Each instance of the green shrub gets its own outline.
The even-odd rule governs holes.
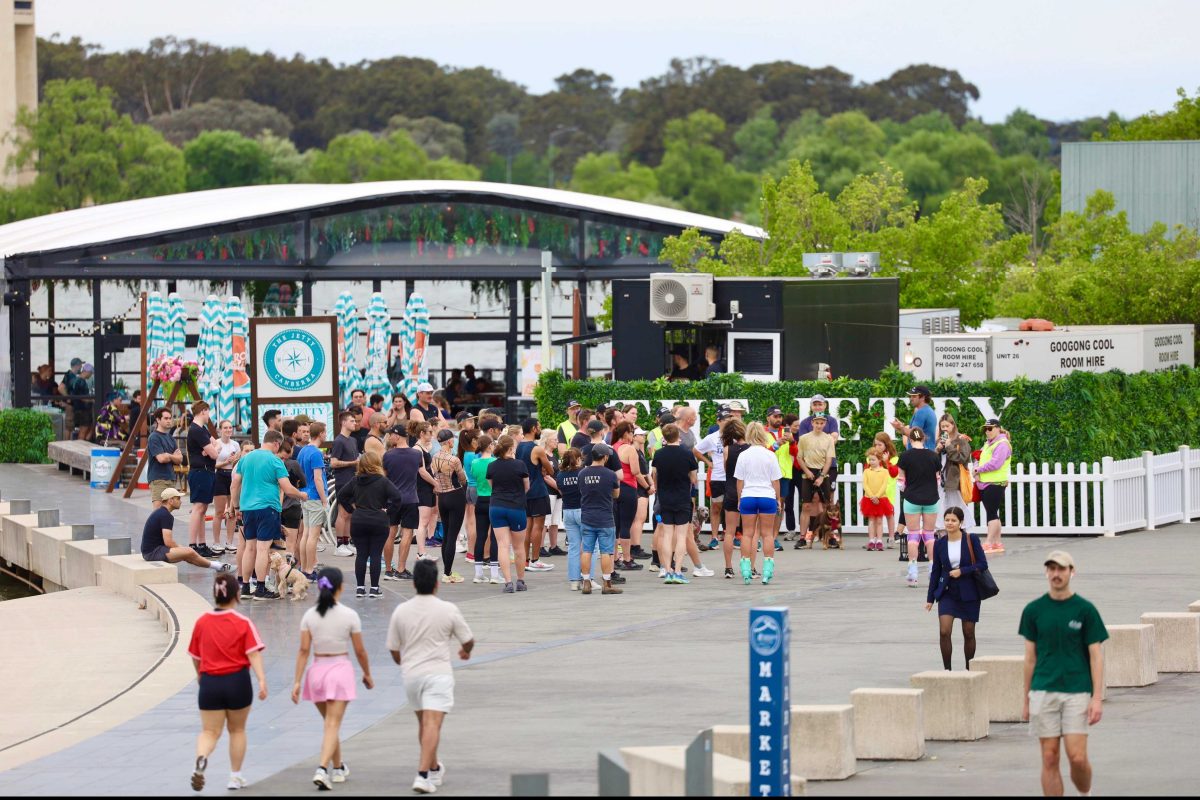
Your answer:
[[[0,413],[0,463],[48,463],[47,452],[48,443],[54,440],[54,430],[50,417],[43,413],[27,409],[2,409]]]
[[[1049,382],[1028,381],[967,383],[928,381],[933,397],[956,398],[947,407],[976,445],[983,441],[981,413],[968,398],[987,397],[1011,435],[1016,462],[1094,462],[1105,456],[1128,459],[1147,449],[1160,454],[1184,445],[1200,445],[1200,370],[1183,366],[1166,372],[1125,374],[1117,371],[1101,374],[1077,372]],[[730,373],[701,381],[678,383],[663,379],[635,381],[568,380],[559,372],[543,373],[535,392],[542,427],[556,426],[564,420],[567,400],[576,399],[589,409],[610,400],[688,400],[745,399],[749,404],[748,419],[762,419],[764,410],[777,404],[787,413],[798,413],[797,398],[807,398],[818,392],[830,398],[857,398],[861,408],[855,412],[849,404],[831,411],[851,422],[837,449],[842,463],[860,462],[870,441],[885,425],[882,403],[867,407],[868,398],[897,398],[896,415],[907,422],[911,413],[904,398],[914,379],[896,368],[888,368],[875,381],[840,378],[833,381],[752,382]],[[715,420],[716,403],[706,402],[701,407],[702,429]],[[638,417],[645,428],[653,427],[645,416]],[[1003,404],[1006,397],[1016,398],[1006,409]]]

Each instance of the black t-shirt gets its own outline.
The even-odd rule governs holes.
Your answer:
[[[691,509],[691,472],[698,470],[697,460],[693,454],[680,445],[665,445],[656,451],[652,460],[652,465],[657,477],[658,497],[661,508],[673,511]]]
[[[149,555],[157,548],[165,546],[163,534],[164,529],[173,531],[174,517],[166,507],[160,507],[151,513],[144,526],[141,544],[141,551],[144,556]]]
[[[382,459],[384,469],[389,479],[399,492],[402,498],[401,502],[405,504],[414,504],[418,502],[417,490],[416,488],[420,469],[423,464],[423,459],[421,451],[411,448],[396,447],[386,452]]]
[[[585,432],[579,431],[571,439],[569,446],[577,449],[581,449],[586,445],[590,443],[591,439],[589,435]]]
[[[581,496],[579,486],[579,469],[570,471],[560,471],[554,476],[562,497],[563,509],[565,510],[581,508]]]
[[[486,476],[492,488],[491,505],[495,506],[525,510],[526,504],[525,479],[530,476],[525,462],[514,458],[502,458],[490,463],[487,468]]]
[[[441,412],[438,406],[432,405],[426,408],[422,407],[419,403],[413,406],[413,410],[421,414],[426,421],[436,421],[439,417]]]
[[[213,439],[206,427],[193,422],[189,427],[186,439],[188,461],[191,469],[201,469],[209,471],[215,470],[216,460],[204,454],[202,449]]]
[[[737,462],[741,453],[748,449],[750,445],[744,442],[736,442],[724,448],[726,483],[725,482],[726,489],[725,496],[728,498],[737,498],[737,482],[734,478]]]
[[[355,438],[338,434],[331,445],[330,454],[331,458],[343,461],[357,461],[360,451]],[[354,477],[356,466],[351,466],[332,469],[332,474],[337,486],[346,486]]]
[[[583,457],[583,463],[585,468],[592,466],[592,451],[595,444],[589,441],[581,450]],[[622,472],[621,462],[615,452],[606,461],[607,468],[616,472]]]
[[[619,483],[616,473],[604,467],[589,466],[579,472],[579,482],[581,497],[581,524],[586,527],[601,528],[614,528],[613,504],[614,500],[612,494],[613,490],[618,488]]]
[[[904,473],[906,482],[904,492],[905,500],[916,505],[935,505],[939,500],[937,481],[937,475],[940,470],[940,458],[935,452],[922,448],[913,448],[900,453],[897,465]]]
[[[360,425],[351,435],[356,444],[358,449],[357,452],[361,454],[361,453],[365,452],[365,444],[370,434],[369,429]]]

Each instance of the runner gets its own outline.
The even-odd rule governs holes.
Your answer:
[[[662,445],[655,454],[652,463],[653,482],[657,489],[663,535],[659,556],[661,565],[660,574],[665,583],[688,583],[681,569],[687,541],[691,534],[692,518],[691,493],[697,482],[698,464],[695,455],[680,446],[680,428],[672,422],[662,428]]]
[[[442,430],[436,435],[441,448],[438,454],[432,458],[432,472],[435,482],[434,490],[437,496],[438,509],[443,528],[443,540],[441,548],[443,573],[442,583],[462,583],[464,578],[452,571],[458,537],[463,525],[466,506],[466,476],[460,460],[453,454],[454,434],[451,430]]]
[[[752,557],[757,548],[757,542],[761,540],[763,557],[762,584],[767,585],[772,580],[775,569],[774,550],[777,531],[776,518],[779,511],[781,470],[776,456],[772,449],[775,440],[757,420],[747,425],[746,438],[749,448],[740,454],[733,475],[738,487],[740,517],[743,524],[741,570],[744,583],[748,585],[752,581],[753,565]]]
[[[525,566],[524,558],[527,521],[526,511],[527,503],[526,497],[531,482],[525,462],[515,458],[515,440],[510,435],[503,435],[496,443],[494,453],[496,460],[487,465],[485,476],[492,490],[489,518],[497,540],[500,568],[504,578],[504,593],[528,590],[524,580]],[[516,571],[515,580],[513,573],[514,566]]]
[[[477,487],[470,467],[477,456],[475,450],[475,443],[480,433],[473,428],[465,429],[460,427],[457,442],[457,456],[462,464],[463,470],[467,477],[466,502],[465,512],[466,540],[465,560],[473,564],[476,534],[475,506],[477,501]]]
[[[216,463],[220,448],[207,429],[211,414],[209,406],[205,401],[196,401],[191,408],[193,421],[189,427],[186,440],[189,467],[188,482],[192,505],[189,518],[189,545],[206,558],[216,555],[205,542],[205,518],[209,504],[213,503]]]
[[[195,622],[188,650],[198,677],[199,689],[198,702],[203,730],[197,739],[195,768],[191,778],[191,787],[197,792],[204,788],[207,763],[220,738],[223,728],[229,732],[229,755],[231,772],[226,789],[237,790],[245,787],[246,782],[241,773],[247,746],[245,727],[254,695],[249,673],[252,668],[259,687],[259,700],[267,700],[268,687],[262,659],[263,642],[253,622],[238,612],[239,594],[237,580],[232,574],[220,573],[214,578],[213,593],[215,609],[204,614]]]
[[[297,459],[304,476],[306,497],[302,505],[304,527],[300,547],[300,568],[311,581],[315,579],[317,544],[330,516],[323,454],[321,448],[325,442],[326,426],[320,422],[314,422],[309,425],[309,443],[302,448]]]
[[[725,561],[724,578],[731,579],[735,576],[732,566],[732,552],[735,547],[740,547],[741,543],[737,533],[740,525],[739,498],[736,480],[727,481],[723,501],[725,534],[721,543]],[[739,420],[730,418],[725,422],[721,430],[726,476],[735,470],[740,456],[750,445],[745,442],[746,426]]]
[[[459,641],[459,659],[468,660],[475,644],[472,632],[457,605],[437,599],[438,582],[436,567],[430,562],[421,562],[415,565],[413,583],[417,595],[396,607],[388,624],[387,647],[395,663],[401,665],[408,704],[417,717],[420,758],[417,775],[412,786],[414,792],[434,793],[443,783],[447,771],[438,757],[441,727],[454,702],[454,680],[448,647],[452,639]]]
[[[408,428],[402,424],[388,430],[391,447],[385,454],[382,461],[385,473],[400,495],[401,500],[388,506],[389,535],[384,545],[383,555],[384,565],[384,579],[395,580],[412,578],[407,566],[408,550],[416,537],[418,559],[426,558],[426,546],[424,538],[414,535],[420,524],[420,513],[418,485],[425,482],[425,476],[432,478],[425,469],[422,451],[409,446]],[[399,563],[394,565],[392,559],[393,547],[399,543]]]
[[[550,466],[548,486],[550,503],[550,512],[547,518],[545,543],[539,553],[540,557],[563,556],[568,555],[558,544],[560,531],[562,527],[562,504],[561,495],[556,484],[552,485],[554,475],[558,472],[560,459],[556,444],[556,434],[551,431],[542,430],[540,442]]]
[[[145,523],[141,540],[141,553],[145,561],[160,561],[170,563],[186,562],[199,567],[225,572],[231,572],[235,569],[232,565],[204,558],[194,548],[179,546],[173,541],[174,511],[179,510],[182,500],[182,494],[173,487],[168,487],[161,492],[161,505],[152,511]]]
[[[1025,606],[1018,631],[1025,640],[1025,698],[1021,718],[1030,722],[1031,732],[1039,737],[1042,757],[1041,780],[1044,796],[1059,796],[1064,793],[1060,767],[1060,742],[1065,745],[1073,784],[1082,796],[1090,795],[1093,789],[1092,770],[1087,754],[1088,728],[1101,720],[1105,685],[1102,644],[1109,635],[1096,607],[1071,589],[1071,581],[1076,570],[1072,557],[1064,551],[1054,551],[1043,562],[1050,592]]]
[[[299,562],[299,536],[303,513],[303,503],[307,498],[306,491],[303,498],[288,496],[282,500],[281,525],[283,530],[286,550]],[[291,484],[298,489],[306,489],[306,484],[302,469],[294,456],[294,441],[285,437],[280,444],[279,456],[284,463]]]
[[[552,570],[554,565],[539,560],[546,518],[550,513],[549,491],[545,478],[552,467],[545,451],[538,442],[541,430],[537,420],[531,418],[523,421],[521,425],[523,440],[516,446],[515,457],[525,464],[529,478],[526,510],[529,530],[528,539],[528,553],[523,550],[518,552],[518,558],[528,558],[526,570],[535,572]]]
[[[183,462],[183,457],[172,434],[173,416],[170,408],[162,407],[153,413],[154,427],[148,438],[146,454],[148,462],[147,474],[150,484],[152,507],[156,509],[161,506],[161,492],[176,483],[175,467]]]
[[[387,426],[387,415],[380,412],[373,412],[369,418],[369,431],[364,444],[363,453],[375,453],[381,460],[386,449],[384,438],[384,432]]]
[[[723,506],[726,487],[726,480],[724,446],[722,440],[721,425],[731,417],[727,410],[719,410],[717,418],[718,429],[704,436],[693,450],[694,457],[704,461],[708,475],[707,485],[710,496],[710,506],[712,529],[712,537],[708,544],[708,549],[717,549],[722,537],[718,535],[721,522],[723,518]],[[727,526],[726,535],[731,530]]]
[[[357,441],[354,436],[357,428],[357,418],[349,411],[343,411],[338,417],[339,433],[334,439],[330,452],[330,468],[334,481],[334,492],[339,492],[341,487],[353,479],[360,452]],[[353,555],[350,545],[350,516],[339,509],[335,522],[337,545],[334,554],[345,557]]]
[[[239,443],[232,440],[233,426],[231,420],[223,420],[218,427],[219,436],[214,485],[214,510],[212,524],[213,545],[211,549],[216,554],[228,553],[233,554],[237,552],[237,544],[235,540],[235,527],[232,515],[226,513],[229,506],[229,495],[232,478],[232,472],[241,451]],[[222,527],[225,528],[225,545],[221,541]]]
[[[582,536],[581,511],[581,498],[579,484],[579,473],[583,466],[581,452],[576,448],[570,447],[561,456],[559,469],[555,476],[556,483],[561,493],[563,522],[568,545],[567,556],[567,567],[569,587],[570,591],[578,591],[582,580],[591,581],[591,576],[583,576],[581,566]]]
[[[631,529],[632,554],[635,559],[648,557],[640,544],[644,534],[644,527],[649,515],[650,505],[649,496],[654,493],[649,464],[645,451],[647,432],[641,428],[635,427],[632,445],[638,460],[638,474],[634,477],[637,483],[636,492],[636,510]],[[649,557],[653,558],[652,552]]]
[[[416,484],[418,511],[418,525],[415,535],[418,545],[418,552],[422,554],[426,552],[430,541],[435,536],[437,516],[436,501],[432,471],[432,454],[435,431],[430,423],[418,418],[408,424],[408,442],[422,456],[422,465]],[[402,556],[407,557],[406,543],[402,541]],[[411,577],[400,574],[404,578]]]
[[[485,564],[490,568],[490,583],[497,584],[502,582],[500,577],[497,542],[490,520],[490,513],[492,489],[487,477],[487,467],[496,460],[494,455],[495,441],[489,436],[482,434],[475,439],[476,457],[471,463],[470,474],[474,477],[476,490],[475,516],[476,537],[473,554],[475,570],[474,583],[488,583],[489,579],[484,577],[484,568]],[[485,542],[488,550],[488,558],[484,560]]]
[[[373,453],[366,453],[359,459],[355,477],[338,492],[337,501],[347,513],[352,513],[351,534],[357,550],[355,560],[356,598],[361,599],[368,596],[366,581],[366,571],[369,560],[371,582],[369,594],[370,598],[382,598],[380,583],[384,545],[389,533],[388,507],[403,503],[403,495],[386,476],[380,457]]]
[[[619,482],[620,486],[615,511],[615,522],[616,536],[624,558],[617,552],[616,569],[629,571],[640,570],[645,567],[635,561],[633,542],[640,541],[641,531],[634,533],[633,528],[636,519],[638,502],[637,491],[640,475],[640,460],[632,444],[636,428],[635,424],[626,420],[616,423],[612,431],[612,448],[616,453],[620,466]]]
[[[614,515],[614,501],[621,493],[618,473],[608,468],[607,461],[613,454],[612,449],[603,443],[592,445],[591,464],[580,472],[579,481],[581,500],[581,574],[591,575],[592,552],[598,547],[601,555],[601,568],[603,581],[602,594],[620,594],[623,590],[614,586],[612,582],[616,529],[613,525]],[[589,580],[581,582],[581,593],[587,595],[592,593],[592,584]]]
[[[320,790],[331,790],[333,783],[343,783],[351,774],[342,756],[339,734],[348,703],[356,698],[354,670],[348,656],[351,645],[362,670],[362,680],[368,691],[374,687],[367,653],[363,644],[361,620],[356,612],[340,603],[343,586],[342,572],[334,567],[324,567],[319,572],[317,583],[320,595],[316,605],[305,612],[300,624],[301,634],[291,698],[295,705],[302,699],[313,702],[324,720],[323,736],[318,765],[312,781]],[[313,666],[305,673],[310,651],[313,655]]]
[[[231,498],[234,512],[241,512],[245,539],[242,574],[242,595],[262,599],[278,599],[278,592],[267,592],[266,583],[270,545],[280,535],[281,494],[307,500],[306,494],[291,485],[284,463],[276,456],[283,437],[279,431],[269,430],[264,434],[261,448],[243,455],[237,463],[231,486]],[[257,589],[252,589],[253,579],[257,579]]]
[[[911,448],[900,454],[898,462],[899,478],[904,484],[903,510],[907,523],[907,547],[909,559],[907,574],[907,584],[911,587],[917,587],[918,564],[918,544],[925,541],[928,550],[936,538],[935,529],[939,500],[937,480],[941,465],[940,458],[936,453],[925,448],[926,436],[922,428],[913,427],[908,435]]]

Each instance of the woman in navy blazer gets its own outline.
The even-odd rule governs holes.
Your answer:
[[[936,600],[938,604],[941,656],[945,670],[951,669],[953,623],[956,618],[961,620],[967,669],[976,649],[975,626],[979,618],[981,599],[972,573],[987,568],[987,560],[978,536],[962,531],[963,509],[952,507],[945,510],[944,521],[947,535],[937,540],[933,546],[930,580],[927,596],[926,611],[930,610]]]

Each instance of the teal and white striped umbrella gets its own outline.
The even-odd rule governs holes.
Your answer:
[[[147,378],[149,381],[149,370],[154,361],[158,358],[168,354],[170,350],[170,344],[168,334],[168,308],[167,303],[158,291],[150,291],[147,296],[147,307],[146,324],[147,330],[143,332],[146,337],[147,357],[146,355]]]
[[[181,296],[174,292],[169,295],[167,321],[169,344],[169,355],[184,357],[186,342],[186,331],[187,315]]]
[[[200,315],[200,331],[198,345],[198,362],[200,369],[199,389],[202,397],[212,408],[213,419],[219,422],[226,412],[221,402],[222,381],[224,377],[224,350],[223,339],[227,337],[224,306],[216,295],[209,295],[204,302]]]
[[[251,409],[251,388],[249,374],[247,370],[249,351],[247,318],[239,298],[232,296],[227,299],[225,309],[228,328],[229,355],[227,371],[231,379],[223,382],[223,387],[229,394],[228,405],[222,405],[227,416],[235,419],[235,429],[244,432],[249,432],[253,416]],[[226,397],[222,394],[223,404]]]
[[[368,331],[366,358],[366,370],[364,390],[369,394],[376,393],[383,395],[385,404],[390,406],[393,389],[388,378],[388,347],[391,335],[391,327],[390,312],[382,293],[376,292],[371,297],[367,309]]]
[[[347,407],[352,392],[356,389],[363,388],[363,382],[360,371],[360,363],[358,355],[359,325],[357,306],[351,293],[347,290],[340,294],[335,305],[335,312],[337,316],[341,349],[339,380],[341,395],[341,407]]]
[[[416,388],[419,384],[428,380],[426,361],[430,325],[428,308],[422,296],[418,293],[412,293],[406,306],[404,318],[401,329],[402,367],[403,376],[396,389],[406,395],[412,403],[416,402]]]

